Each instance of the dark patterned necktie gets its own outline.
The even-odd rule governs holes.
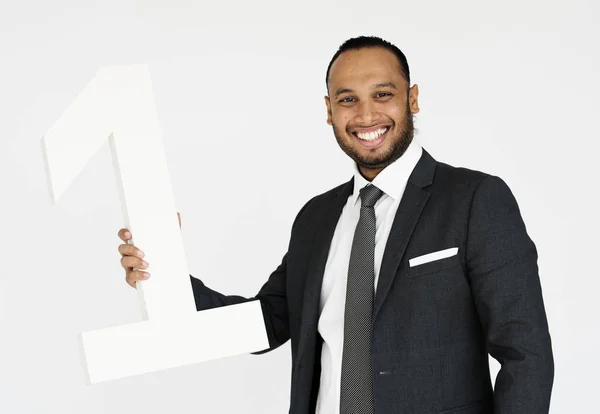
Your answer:
[[[375,272],[374,267],[374,258],[376,227],[376,221],[374,205],[384,192],[370,184],[360,190],[361,206],[360,215],[353,239],[349,263],[344,322],[344,334],[341,377],[340,402],[340,414],[374,414],[372,369],[371,356],[371,338]]]

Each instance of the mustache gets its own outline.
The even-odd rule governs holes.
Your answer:
[[[346,131],[351,134],[354,129],[361,128],[371,128],[377,126],[385,127],[390,129],[394,127],[395,127],[396,123],[393,121],[388,121],[390,122],[382,123],[377,123],[370,125],[365,125],[351,124],[353,125],[348,124],[346,127]]]

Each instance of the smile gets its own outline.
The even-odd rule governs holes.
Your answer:
[[[390,127],[381,127],[376,130],[368,132],[354,132],[354,135],[358,138],[358,142],[365,148],[374,148],[380,145],[384,140]]]
[[[370,141],[374,141],[382,135],[386,133],[388,129],[389,128],[385,127],[372,132],[363,133],[359,132],[356,133],[356,136],[362,140]]]

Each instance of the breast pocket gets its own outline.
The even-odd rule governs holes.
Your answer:
[[[461,265],[460,257],[458,253],[449,257],[438,259],[425,263],[416,265],[407,269],[407,274],[409,278],[411,278],[430,274],[454,268]]]

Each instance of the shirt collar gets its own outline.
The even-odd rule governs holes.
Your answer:
[[[404,187],[422,154],[422,146],[413,138],[411,143],[403,155],[397,160],[382,170],[371,183],[395,200],[401,197]],[[369,183],[361,174],[355,162],[353,162],[354,176],[354,190],[352,196],[352,205],[355,205],[359,196],[359,191]]]

